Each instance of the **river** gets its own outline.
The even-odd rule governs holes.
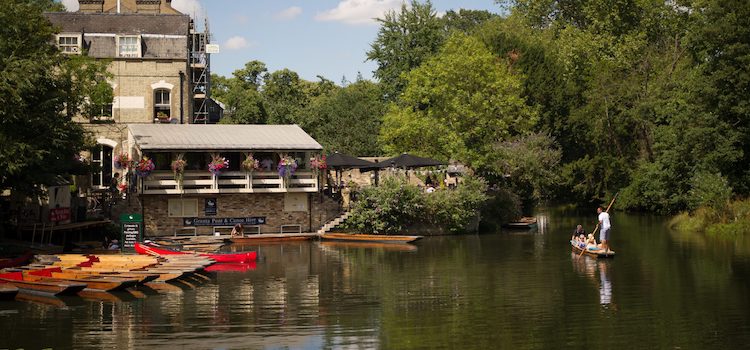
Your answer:
[[[591,230],[595,216],[551,210],[539,213],[540,226],[533,230],[424,238],[412,246],[371,245],[367,246],[310,242],[230,248],[236,250],[257,249],[261,258],[253,270],[217,272],[206,283],[148,295],[116,294],[111,301],[73,297],[33,301],[0,301],[0,348],[109,349],[330,349],[502,349],[598,348],[605,349],[717,349],[750,347],[750,250],[745,242],[717,242],[696,234],[682,234],[667,230],[664,218],[613,213],[612,247],[618,255],[606,261],[573,255],[567,242],[576,223]]]

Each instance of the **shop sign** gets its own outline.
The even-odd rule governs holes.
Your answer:
[[[261,225],[266,224],[266,217],[244,217],[224,218],[206,217],[202,218],[193,217],[189,218],[183,218],[183,226],[233,226],[237,224],[248,225]]]

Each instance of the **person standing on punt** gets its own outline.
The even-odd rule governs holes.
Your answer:
[[[609,252],[609,240],[611,227],[610,218],[609,214],[600,206],[597,209],[598,215],[598,219],[600,227],[600,239],[601,247],[605,252]]]

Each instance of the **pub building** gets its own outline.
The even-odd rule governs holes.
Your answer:
[[[312,169],[310,159],[319,155],[322,150],[322,146],[297,125],[197,125],[129,124],[128,129],[128,154],[116,156],[115,163],[126,157],[132,158],[129,166],[122,162],[119,188],[130,195],[131,208],[142,213],[146,237],[185,235],[209,235],[219,232],[226,235],[237,222],[243,224],[246,234],[271,233],[313,232],[323,224],[326,217],[321,199],[318,195],[320,172]]]

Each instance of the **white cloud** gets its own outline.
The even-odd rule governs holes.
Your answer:
[[[338,21],[353,25],[370,24],[376,23],[375,18],[382,18],[387,11],[397,9],[401,7],[403,0],[341,0],[337,7],[317,14],[314,19],[321,21]]]
[[[65,7],[67,11],[72,12],[78,11],[79,7],[79,5],[78,0],[62,0],[61,2]]]
[[[184,14],[189,15],[194,18],[198,17],[203,16],[204,12],[203,8],[198,0],[172,0],[172,7],[176,10]]]
[[[303,12],[301,7],[293,6],[288,8],[287,8],[279,12],[274,15],[274,18],[278,20],[291,20],[295,18]]]
[[[224,47],[229,50],[238,50],[249,47],[251,46],[249,42],[244,37],[240,36],[234,36],[232,37],[231,37],[225,42]]]

